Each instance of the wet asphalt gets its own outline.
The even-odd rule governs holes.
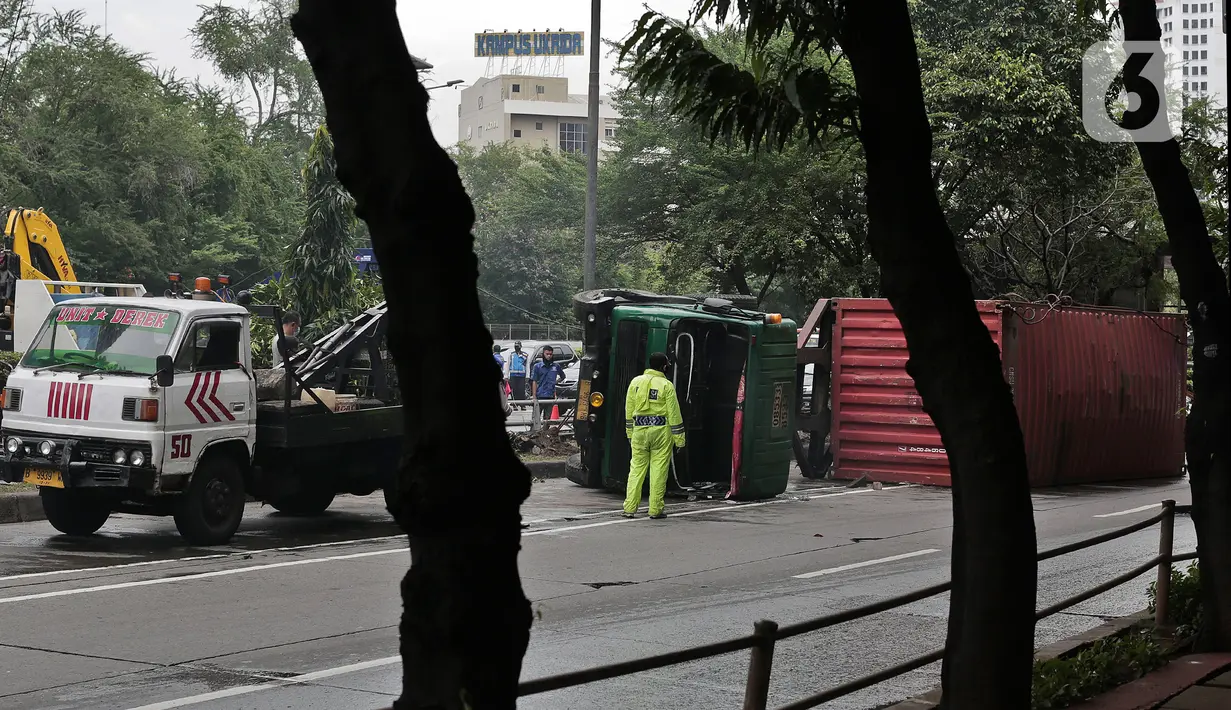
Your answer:
[[[94,539],[72,540],[59,535],[45,522],[0,525],[0,707],[9,710],[76,708],[237,710],[388,707],[399,690],[397,585],[409,562],[404,542],[377,496],[339,499],[326,517],[296,520],[252,504],[235,539],[226,548],[185,548],[170,519],[116,515]],[[670,500],[666,521],[620,518],[618,496],[578,488],[563,479],[539,482],[524,509],[528,529],[520,562],[525,586],[538,615],[522,678],[530,679],[747,634],[757,618],[792,623],[884,599],[947,579],[952,514],[947,490],[922,487],[846,489],[806,483],[798,479],[780,500],[747,506],[715,500]],[[943,644],[948,598],[943,596],[777,644],[769,706],[775,707],[938,648]],[[520,707],[541,710],[740,707],[748,653],[742,653],[522,699]],[[1154,513],[1142,508],[1167,498],[1189,503],[1188,485],[1180,480],[1042,491],[1033,495],[1041,549],[1047,549],[1135,522]],[[1136,565],[1157,553],[1157,531],[1153,529],[1040,565],[1039,606],[1051,604]],[[1038,644],[1048,643],[1144,608],[1147,576],[1037,625]],[[936,686],[939,663],[823,706],[853,710],[878,707]],[[1176,552],[1191,551],[1196,544],[1190,520],[1176,519]]]

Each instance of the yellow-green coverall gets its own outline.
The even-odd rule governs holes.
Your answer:
[[[685,431],[679,405],[673,385],[661,371],[648,369],[630,383],[625,402],[626,416],[626,431],[633,451],[628,475],[624,511],[628,515],[634,514],[640,501],[647,468],[650,476],[649,514],[654,517],[663,514],[668,471],[674,447],[685,447]]]

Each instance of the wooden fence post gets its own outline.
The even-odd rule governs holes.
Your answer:
[[[754,634],[757,638],[757,643],[751,649],[748,675],[743,710],[766,710],[778,623],[768,620],[763,620],[754,623]]]
[[[1169,622],[1169,599],[1171,580],[1173,549],[1173,536],[1175,504],[1174,500],[1162,500],[1163,511],[1160,523],[1159,550],[1160,561],[1158,565],[1155,600],[1155,622],[1157,626],[1166,626]]]

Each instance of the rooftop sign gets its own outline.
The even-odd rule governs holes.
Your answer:
[[[475,57],[545,57],[584,56],[584,32],[553,32],[475,33]]]

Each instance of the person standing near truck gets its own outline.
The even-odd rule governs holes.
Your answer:
[[[556,384],[565,378],[564,370],[559,364],[554,362],[554,350],[550,345],[543,348],[541,361],[535,363],[532,372],[532,378],[535,384],[535,392],[537,400],[554,400]],[[543,404],[539,404],[542,420],[549,420],[553,405],[549,403]]]
[[[283,315],[281,324],[282,330],[287,342],[288,354],[294,354],[300,345],[296,336],[300,326],[300,319],[297,313],[292,310]],[[272,356],[272,367],[277,367],[284,361],[284,356],[279,347],[279,337],[275,334],[271,344]]]
[[[624,517],[633,518],[641,499],[641,493],[648,467],[650,480],[649,517],[653,519],[665,518],[665,498],[668,470],[674,450],[685,446],[685,430],[674,386],[665,374],[670,362],[666,353],[654,352],[649,359],[650,367],[630,382],[625,402],[626,416],[626,433],[632,447],[632,454],[623,510]]]
[[[521,341],[515,341],[513,351],[509,358],[509,378],[512,400],[518,402],[528,399],[526,385],[529,355],[523,351]],[[516,405],[518,409],[524,409],[526,405]]]

